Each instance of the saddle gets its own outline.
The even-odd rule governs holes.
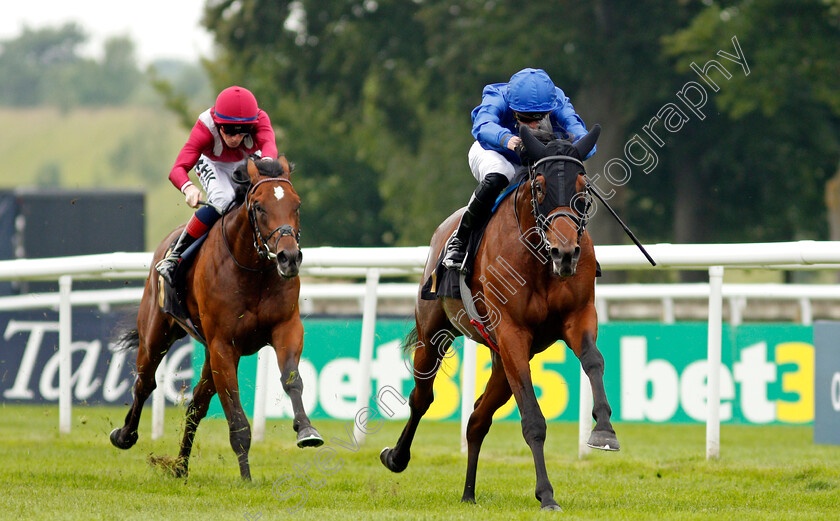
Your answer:
[[[158,274],[159,305],[162,311],[174,318],[191,336],[206,346],[207,342],[197,329],[190,317],[186,304],[186,273],[193,262],[198,251],[207,238],[206,234],[194,242],[182,255],[174,275],[175,286],[170,286],[163,277]],[[167,254],[174,246],[178,239],[177,234],[167,250]]]
[[[461,292],[458,272],[443,267],[442,262],[446,250],[445,246],[441,251],[432,274],[426,281],[421,290],[421,300],[435,300],[441,297],[461,299]],[[466,253],[466,260],[464,264],[464,273],[466,280],[470,280],[472,273],[474,260],[487,226],[503,200],[516,190],[527,178],[528,174],[527,167],[518,167],[517,172],[509,186],[498,196],[491,212],[490,216],[480,228],[473,230],[467,242]]]

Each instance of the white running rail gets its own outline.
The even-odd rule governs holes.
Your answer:
[[[600,306],[608,300],[662,298],[667,311],[667,298],[709,298],[709,326],[708,361],[720,360],[721,303],[723,298],[772,298],[806,300],[836,298],[837,288],[833,286],[743,285],[723,285],[722,280],[725,267],[797,270],[840,270],[840,242],[797,241],[774,243],[683,245],[663,244],[646,247],[659,266],[652,268],[636,246],[596,246],[596,255],[605,269],[689,269],[709,270],[711,284],[681,285],[649,285],[599,286],[597,293]],[[60,316],[59,356],[62,360],[59,382],[60,409],[59,420],[61,432],[69,432],[71,400],[69,354],[71,332],[70,313],[72,305],[106,305],[139,301],[142,290],[134,289],[72,292],[73,279],[145,279],[150,267],[151,253],[118,253],[69,257],[57,259],[19,259],[0,262],[0,280],[59,280],[59,294],[36,294],[0,298],[0,309],[23,309],[58,307]],[[371,300],[380,297],[415,296],[417,291],[416,284],[378,284],[379,278],[391,274],[420,273],[428,255],[428,247],[388,248],[348,248],[323,247],[305,249],[302,275],[319,276],[366,275],[368,282],[364,287],[337,285],[329,289],[316,285],[303,285],[301,298],[346,298]],[[709,411],[707,423],[707,458],[717,458],[719,454],[719,423],[714,420],[719,404],[718,390],[709,384]],[[360,385],[356,403],[367,404],[370,398],[370,386],[368,382]],[[373,336],[363,332],[359,354],[371,353]],[[363,323],[375,322],[376,306],[364,305]],[[580,420],[582,433],[585,426],[591,426],[590,412],[581,406]],[[265,419],[263,410],[260,418],[254,417],[255,432],[263,432]],[[587,403],[589,386],[581,385],[581,404]],[[370,364],[370,358],[363,356],[360,362]],[[471,398],[461,408],[472,406]]]

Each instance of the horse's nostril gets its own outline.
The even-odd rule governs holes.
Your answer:
[[[293,265],[300,265],[302,261],[302,253],[298,248],[297,252],[292,252],[288,250],[282,250],[277,254],[277,258],[279,263],[284,266]]]
[[[580,248],[576,246],[574,250],[567,250],[563,251],[559,248],[555,247],[551,247],[549,251],[552,260],[559,262],[562,261],[569,261],[578,256],[580,252]]]

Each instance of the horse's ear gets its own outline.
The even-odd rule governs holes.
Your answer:
[[[280,154],[277,159],[277,160],[281,167],[283,172],[283,176],[290,179],[291,178],[291,174],[293,170],[292,166],[283,154]]]
[[[541,143],[532,133],[526,125],[520,125],[520,129],[519,131],[527,157],[533,162],[535,162],[547,156],[546,146]]]
[[[251,158],[247,158],[247,172],[250,178],[252,184],[255,184],[260,174],[259,170],[255,162]]]
[[[590,131],[573,145],[582,160],[587,157],[587,156],[594,146],[598,139],[600,134],[601,128],[599,124],[595,124]]]

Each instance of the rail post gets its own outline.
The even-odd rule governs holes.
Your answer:
[[[477,351],[477,343],[465,336],[464,339],[462,369],[462,379],[461,388],[462,394],[461,417],[461,453],[467,452],[467,445],[466,434],[468,422],[473,410],[475,399]]]
[[[72,420],[72,390],[71,385],[72,371],[71,367],[72,357],[71,349],[72,327],[72,308],[70,299],[72,287],[72,275],[61,275],[59,279],[59,423],[60,433],[70,433]]]
[[[720,445],[720,377],[722,330],[722,287],[724,270],[723,266],[710,266],[709,271],[709,300],[708,337],[707,352],[708,362],[706,444],[706,459],[719,459]]]
[[[579,423],[579,436],[578,455],[581,460],[591,452],[591,448],[587,444],[592,426],[592,418],[591,413],[593,406],[593,398],[589,378],[581,366],[580,371]]]
[[[252,440],[258,442],[263,441],[265,437],[267,395],[268,389],[268,374],[270,359],[275,359],[273,349],[269,346],[264,346],[258,353],[257,365],[255,381],[255,391],[253,421]]]
[[[377,288],[380,276],[380,269],[372,268],[367,271],[366,280],[366,289],[364,301],[359,360],[360,367],[356,407],[356,413],[369,406],[371,394],[371,379],[370,379],[377,310]],[[358,443],[363,445],[366,435],[366,429],[354,421],[354,434]]]
[[[167,356],[164,356],[159,364],[155,374],[156,388],[153,393],[152,414],[152,426],[151,439],[155,440],[161,438],[164,432],[165,400],[165,387],[167,384],[167,377],[168,373],[167,364]]]

